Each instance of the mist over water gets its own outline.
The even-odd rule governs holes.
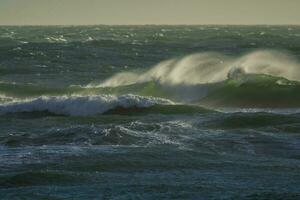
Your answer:
[[[300,114],[300,27],[296,26],[108,26],[34,27],[0,27],[0,199],[206,199],[299,199],[300,173]]]
[[[232,57],[217,53],[202,53],[194,54],[161,62],[147,71],[142,73],[126,72],[116,74],[99,85],[95,87],[112,87],[152,81],[157,81],[163,84],[172,85],[176,85],[180,84],[187,85],[203,84],[219,82],[223,81],[232,76],[238,71],[245,74],[263,74],[285,78],[291,80],[300,81],[300,65],[296,58],[288,54],[277,51],[268,50],[255,51],[239,57]],[[93,86],[91,83],[89,87]]]

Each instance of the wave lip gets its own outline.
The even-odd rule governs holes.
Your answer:
[[[48,97],[44,96],[32,99],[19,101],[8,103],[0,104],[0,114],[16,113],[29,112],[44,112],[44,111],[60,115],[83,116],[88,116],[92,115],[101,114],[118,107],[127,108],[132,108],[136,107],[141,108],[148,107],[156,105],[167,105],[174,104],[173,102],[167,99],[151,97],[144,97],[136,95],[129,95],[115,96],[111,95],[77,96],[56,96]]]

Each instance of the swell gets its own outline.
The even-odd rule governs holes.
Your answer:
[[[230,79],[227,80],[217,86],[204,97],[200,100],[201,104],[208,106],[217,107],[229,107],[252,108],[296,108],[300,107],[300,83],[295,81],[290,81],[283,78],[270,76],[266,75],[252,74],[253,75],[242,75],[236,78]]]
[[[236,74],[224,81],[213,83],[189,85],[182,84],[176,85],[164,85],[158,82],[152,81],[145,83],[138,83],[130,85],[114,87],[109,87],[101,88],[102,92],[106,91],[107,92],[117,94],[123,94],[130,93],[145,96],[151,96],[171,99],[173,101],[185,104],[197,104],[201,106],[212,108],[228,107],[245,108],[296,108],[300,107],[300,83],[296,81],[291,81],[284,78],[261,74]]]

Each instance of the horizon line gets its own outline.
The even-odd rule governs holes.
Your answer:
[[[217,24],[218,23],[214,24],[213,23],[211,24],[0,24],[0,26],[300,26],[300,24],[265,24],[261,23],[255,24]]]

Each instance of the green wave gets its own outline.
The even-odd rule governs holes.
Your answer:
[[[206,107],[214,108],[219,107],[257,108],[283,108],[300,107],[300,83],[295,81],[291,81],[284,78],[261,74],[241,74],[236,77],[232,77],[222,82],[206,84],[190,85],[164,85],[154,81],[123,86],[113,87],[86,88],[78,86],[60,87],[50,87],[34,85],[26,85],[10,83],[0,83],[0,98],[1,102],[9,101],[9,98],[28,98],[42,96],[83,95],[94,95],[107,94],[118,95],[131,94],[143,96],[149,96],[165,98],[184,104],[197,104]]]
[[[199,101],[203,105],[216,107],[226,107],[261,108],[266,108],[268,107],[273,108],[300,107],[300,83],[295,81],[290,81],[286,79],[267,75],[252,74],[243,75],[235,79],[230,79],[220,84],[204,98]]]
[[[135,84],[127,86],[121,86],[113,88],[106,88],[101,91],[117,94],[131,93],[146,96],[152,96],[166,98],[178,102],[198,104],[205,107],[227,107],[250,108],[283,108],[300,107],[300,83],[295,81],[291,81],[284,78],[261,74],[243,74],[236,77],[230,78],[222,82],[208,84],[186,85],[165,86],[153,81],[145,83]]]

